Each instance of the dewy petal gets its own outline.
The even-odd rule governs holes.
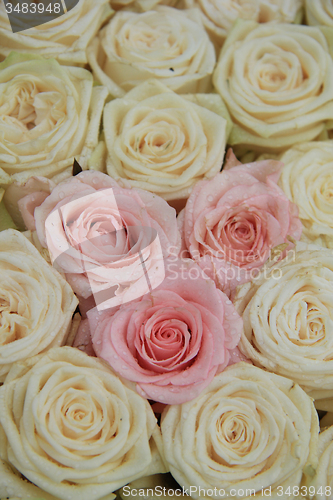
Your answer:
[[[166,261],[166,277],[158,288],[142,298],[107,313],[97,322],[94,311],[88,312],[94,350],[98,356],[105,360],[123,377],[137,384],[137,391],[145,397],[167,404],[176,404],[193,399],[206,387],[216,373],[222,371],[227,365],[230,359],[229,350],[233,350],[237,345],[242,327],[242,323],[231,302],[204,274],[198,266],[191,260]]]
[[[145,268],[150,278],[156,268],[161,269],[162,257],[177,256],[179,252],[180,238],[177,226],[175,210],[162,199],[142,190],[121,187],[118,183],[105,174],[98,172],[83,172],[56,186],[49,197],[35,210],[36,230],[42,245],[49,248],[53,258],[65,273],[75,292],[86,299],[97,291],[117,286],[116,294],[120,304],[127,292],[131,293],[130,284],[137,283],[138,288],[143,288],[143,294],[147,293],[147,284],[141,258],[146,260]],[[136,229],[140,232],[129,241],[129,233]],[[156,235],[151,244],[150,235]]]
[[[253,272],[261,268],[270,256],[270,252],[281,245],[281,257],[292,248],[290,236],[296,240],[301,238],[301,226],[296,205],[289,201],[277,184],[282,163],[272,160],[268,160],[240,165],[229,155],[231,163],[227,162],[225,168],[211,180],[204,180],[196,184],[188,200],[180,221],[182,237],[182,250],[187,251],[209,277],[214,280],[218,287],[229,295],[239,285],[255,278]]]

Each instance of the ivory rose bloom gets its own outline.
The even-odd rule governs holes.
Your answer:
[[[111,17],[112,11],[107,0],[80,0],[77,5],[73,8],[63,17],[61,16],[44,24],[23,32],[13,33],[2,1],[0,4],[0,61],[6,57],[14,50],[23,53],[38,54],[44,57],[57,59],[59,63],[66,65],[83,65],[87,63],[86,50],[87,46],[99,30],[103,23]]]
[[[10,476],[12,491],[19,487],[23,480],[16,477],[17,471],[39,488],[59,499],[66,500],[77,498],[84,500],[113,499],[112,492],[132,480],[154,473],[166,472],[157,448],[161,439],[154,414],[148,403],[125,384],[102,362],[70,347],[61,347],[17,365],[9,373],[5,383],[0,389],[0,399],[1,459],[12,468]],[[5,482],[0,478],[0,497],[7,496]]]
[[[258,366],[287,377],[297,383],[315,400],[318,408],[325,404],[324,400],[333,396],[333,307],[332,303],[333,287],[333,254],[329,249],[318,248],[317,250],[302,250],[290,253],[287,258],[272,268],[270,272],[264,272],[255,281],[239,288],[234,300],[237,311],[243,316],[244,328],[239,346],[240,350]]]
[[[213,77],[214,85],[227,106],[234,124],[228,144],[238,147],[239,151],[253,150],[261,152],[278,153],[298,143],[310,141],[318,137],[328,127],[332,126],[333,106],[333,88],[331,84],[333,77],[333,62],[329,50],[329,45],[320,29],[315,27],[281,24],[259,25],[251,21],[239,21],[234,27],[224,45]]]
[[[163,256],[178,254],[180,241],[175,212],[163,199],[143,190],[122,187],[109,176],[100,172],[86,171],[56,186],[42,204],[34,210],[37,234],[42,245],[49,250],[55,264],[66,274],[66,278],[76,293],[86,299],[94,293],[96,303],[110,306],[102,291],[115,290],[110,295],[115,306],[134,298],[131,294],[131,282],[143,294],[147,293],[147,273],[151,284],[157,267],[163,267]]]
[[[299,209],[299,214],[303,227],[302,239],[309,242],[333,249],[333,141],[326,141],[322,142],[311,142],[298,145],[288,151],[282,155],[281,160],[284,164],[280,179],[279,184],[289,199],[297,205]]]
[[[149,190],[161,196],[168,201],[186,199],[197,181],[203,178],[214,176],[221,168],[224,156],[228,122],[225,118],[225,108],[219,96],[200,94],[185,96],[179,96],[156,81],[149,81],[132,90],[122,99],[116,99],[107,104],[104,111],[104,123],[105,139],[108,152],[107,173],[116,180],[126,178],[132,186]]]
[[[62,66],[53,59],[48,60],[36,55],[12,53],[0,66],[0,133],[2,138],[0,145],[0,182],[6,184],[15,181],[21,185],[30,177],[36,175],[50,178],[72,166],[75,156],[83,168],[87,168],[87,161],[94,148],[97,146],[101,115],[107,92],[104,87],[93,87],[93,78],[90,72],[82,68]]]
[[[218,493],[220,489],[225,490],[225,494],[237,498],[266,498],[261,489],[271,488],[271,498],[278,498],[285,489],[299,486],[303,471],[311,473],[316,465],[316,452],[318,436],[318,418],[312,401],[300,387],[288,379],[272,374],[246,363],[239,363],[229,367],[215,378],[199,397],[188,403],[168,407],[162,415],[161,426],[165,457],[171,473],[179,484],[185,488],[192,486],[191,496],[196,499],[221,498]],[[199,494],[199,486],[204,491],[208,492]],[[298,496],[292,494],[289,498],[293,499]],[[195,485],[198,492],[193,492]]]
[[[178,218],[182,236],[183,248],[217,284],[228,295],[240,284],[251,280],[258,275],[259,270],[268,259],[282,255],[286,248],[291,247],[290,238],[299,240],[302,229],[299,219],[297,207],[289,201],[277,184],[282,164],[273,160],[267,160],[241,165],[230,152],[223,171],[210,180],[204,180],[196,184],[188,200],[185,208]]]
[[[88,315],[95,353],[108,362],[117,373],[137,384],[137,391],[144,397],[167,404],[179,404],[195,398],[228,363],[230,358],[229,350],[236,349],[242,329],[242,323],[232,304],[222,292],[216,288],[214,283],[205,276],[192,260],[178,261],[167,263],[168,274],[162,284],[154,291],[138,300],[123,306],[115,313],[111,312],[100,320],[96,319],[93,309]]]
[[[293,23],[301,17],[302,11],[302,0],[185,0],[186,8],[199,7],[203,23],[212,40],[216,43],[217,47],[220,49],[234,23],[238,19],[248,19],[253,20],[259,23],[278,22]]]
[[[209,92],[211,88],[211,77],[216,62],[214,48],[202,25],[199,14],[196,10],[182,11],[166,6],[157,6],[154,10],[142,13],[127,11],[118,12],[111,20],[99,33],[89,46],[87,50],[87,57],[96,79],[108,88],[110,94],[116,97],[122,97],[130,90],[144,81],[153,78],[157,79],[176,92],[180,93]]]
[[[71,326],[72,316],[78,303],[71,288],[61,275],[48,264],[44,260],[35,247],[20,233],[12,229],[0,231],[0,377],[0,382],[2,382],[13,364],[17,363],[65,342]]]
[[[332,498],[333,490],[333,477],[332,473],[333,457],[333,425],[320,433],[318,445],[318,457],[319,459],[315,477],[311,481],[308,482],[307,486],[310,496],[314,500],[324,500]]]
[[[305,7],[306,21],[308,25],[312,25],[317,26],[317,25],[333,27],[333,6],[331,0],[316,0],[318,1],[305,0]]]

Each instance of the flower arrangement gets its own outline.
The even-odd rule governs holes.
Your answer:
[[[43,24],[24,29],[24,14],[38,8],[5,1],[0,7],[0,500],[124,500],[140,496],[150,500],[163,496],[207,500],[265,498],[319,500],[333,498],[332,451],[333,421],[333,149],[332,140],[333,118],[333,7],[325,0],[83,0],[66,3],[66,11],[49,9]]]

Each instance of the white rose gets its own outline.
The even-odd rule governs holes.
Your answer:
[[[0,63],[0,134],[2,138],[0,144],[0,183],[6,184],[15,181],[22,185],[29,177],[36,175],[50,178],[72,166],[75,156],[83,168],[87,168],[88,160],[93,150],[98,144],[100,120],[108,89],[101,86],[93,87],[93,77],[89,71],[77,67],[61,66],[54,59],[46,59],[36,55],[12,53],[4,62]]]
[[[317,26],[317,25],[328,26],[333,27],[333,5],[331,0],[305,0],[305,7],[306,21],[308,25],[312,25]]]
[[[306,486],[309,493],[309,498],[316,500],[327,500],[333,498],[333,425],[319,434],[318,449],[318,466],[316,470],[316,475],[312,481],[308,481]]]
[[[87,63],[86,50],[87,46],[103,24],[110,18],[112,11],[107,0],[80,0],[77,5],[66,14],[44,24],[27,30],[22,32],[13,33],[4,7],[4,3],[0,1],[0,61],[6,57],[14,50],[23,53],[39,54],[44,57],[57,59],[61,64],[70,65],[83,65]]]
[[[308,394],[316,400],[316,406],[321,408],[327,398],[333,398],[333,255],[331,250],[318,248],[317,250],[290,251],[288,258],[275,265],[270,271],[265,270],[252,282],[238,288],[234,301],[236,309],[243,316],[244,328],[239,347],[242,353],[252,360],[254,364],[289,378],[300,385]]]
[[[316,453],[318,434],[318,418],[312,401],[301,388],[290,380],[267,372],[247,363],[238,363],[229,367],[216,377],[200,396],[186,404],[169,406],[162,415],[161,426],[165,457],[171,473],[180,485],[186,488],[192,487],[191,496],[196,499],[212,498],[218,500],[222,496],[239,498],[265,498],[269,496],[277,500],[289,485],[291,492],[290,499],[296,498],[293,489],[299,487],[303,472],[312,473],[316,465]],[[266,490],[266,497],[262,490]],[[224,495],[219,493],[223,489]]]
[[[203,23],[211,38],[216,44],[218,48],[220,48],[236,20],[240,18],[253,20],[259,23],[274,22],[280,22],[293,23],[301,14],[302,0],[185,0],[185,4],[187,8],[197,7],[200,9]]]
[[[125,93],[145,80],[153,78],[158,79],[171,89],[179,93],[198,92],[208,92],[211,87],[211,77],[216,62],[214,48],[200,21],[200,16],[198,10],[181,11],[167,6],[157,6],[155,10],[143,13],[124,11],[118,12],[91,43],[87,50],[88,59],[96,79],[108,88],[110,94],[116,97],[123,97]]]
[[[333,117],[333,62],[329,52],[328,43],[319,28],[304,26],[281,24],[259,25],[252,21],[238,21],[229,35],[223,47],[213,78],[214,85],[227,106],[234,124],[228,143],[238,147],[240,153],[247,149],[263,152],[278,153],[298,143],[316,139],[331,123],[326,123]]]
[[[2,382],[13,364],[45,351],[54,346],[60,346],[65,342],[71,326],[72,317],[78,302],[70,286],[61,275],[46,262],[35,247],[20,233],[12,229],[0,232],[0,268],[1,272],[0,285],[0,381]]]
[[[186,96],[179,96],[156,81],[148,81],[132,90],[123,98],[113,100],[104,107],[104,123],[105,139],[108,152],[107,167],[108,174],[115,179],[126,178],[132,186],[154,192],[168,200],[186,199],[194,184],[200,179],[213,177],[221,168],[225,150],[227,121],[222,117],[225,112],[224,106],[219,96],[215,94],[201,94]]]
[[[285,164],[279,180],[279,184],[289,199],[297,205],[299,209],[299,216],[303,225],[302,240],[317,244],[321,246],[333,249],[333,141],[326,141],[322,142],[311,142],[298,145],[284,153],[280,159]]]
[[[0,391],[0,425],[2,436],[0,451],[1,458],[13,471],[10,478],[13,492],[22,485],[22,479],[16,479],[17,471],[43,491],[63,500],[97,500],[103,498],[115,499],[111,493],[128,482],[145,475],[166,472],[156,445],[161,440],[155,417],[149,403],[116,376],[105,363],[71,347],[60,347],[13,367]],[[8,496],[5,479],[0,476],[0,497]]]

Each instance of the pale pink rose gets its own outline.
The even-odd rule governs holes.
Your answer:
[[[157,267],[164,258],[173,253],[178,255],[180,238],[177,226],[175,211],[160,197],[140,189],[122,187],[106,174],[94,171],[85,171],[56,186],[40,207],[35,209],[36,230],[42,245],[48,248],[55,265],[66,274],[67,279],[75,292],[80,296],[86,299],[93,294],[97,304],[97,293],[112,292],[111,306],[106,298],[98,299],[104,308],[116,306],[149,291],[145,273],[149,274],[155,262]],[[155,234],[158,240],[147,246],[147,235],[140,232],[142,228]]]
[[[186,254],[195,260],[209,277],[213,279],[219,288],[229,295],[239,285],[255,278],[258,271],[270,257],[272,249],[282,258],[293,245],[290,241],[300,239],[302,228],[296,205],[290,202],[277,183],[283,164],[273,159],[241,165],[230,152],[223,171],[210,180],[203,180],[196,184],[178,221],[182,236],[182,255]]]
[[[162,284],[151,293],[131,303],[122,305],[116,312],[103,313],[98,321],[95,310],[88,311],[88,318],[92,335],[93,345],[96,354],[108,362],[115,371],[123,377],[137,383],[137,390],[143,397],[167,404],[180,404],[193,399],[209,384],[213,377],[227,366],[230,360],[229,350],[234,350],[239,342],[243,324],[231,301],[215,285],[191,259],[166,262],[167,275]]]

